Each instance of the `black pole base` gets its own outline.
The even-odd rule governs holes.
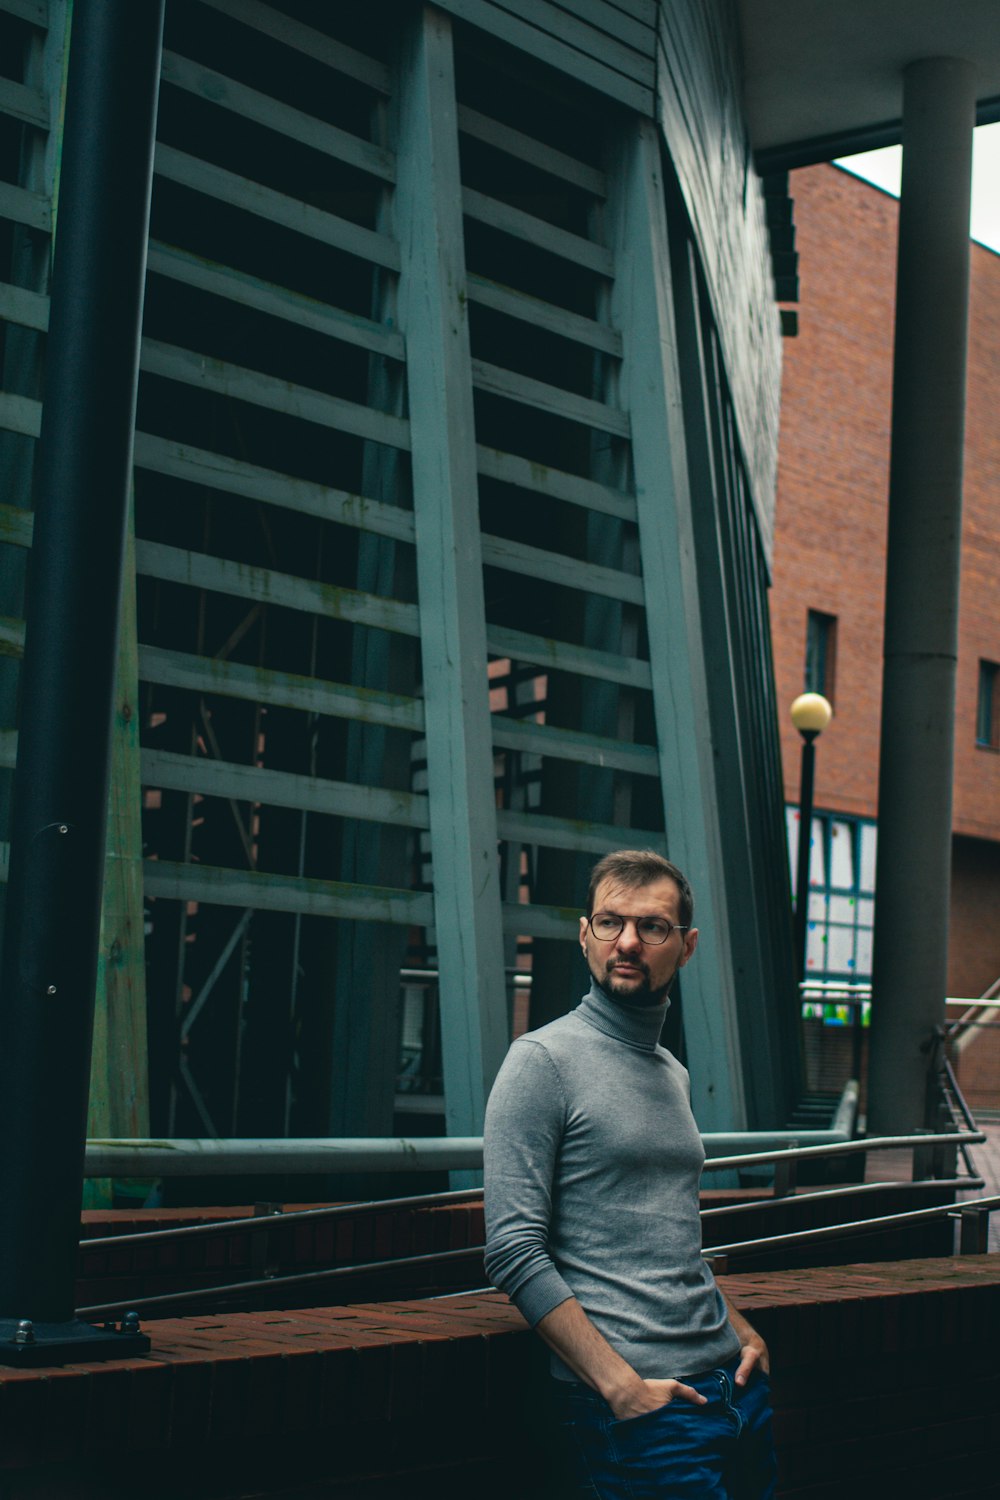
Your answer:
[[[109,1323],[99,1327],[77,1319],[67,1322],[34,1322],[0,1317],[0,1365],[30,1368],[135,1357],[148,1352],[151,1346],[150,1338],[139,1331],[139,1320],[134,1313],[125,1317],[120,1325]]]

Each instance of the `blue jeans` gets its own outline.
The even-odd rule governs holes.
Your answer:
[[[678,1398],[655,1411],[617,1421],[607,1403],[586,1385],[554,1380],[556,1410],[568,1441],[580,1500],[701,1500],[770,1500],[774,1493],[775,1469],[769,1383],[761,1370],[754,1373],[746,1387],[736,1387],[733,1379],[739,1360],[718,1369],[682,1379],[709,1399],[703,1407]]]

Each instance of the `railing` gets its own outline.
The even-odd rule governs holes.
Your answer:
[[[756,1253],[767,1250],[789,1248],[821,1240],[859,1236],[878,1230],[944,1217],[961,1221],[960,1253],[987,1253],[989,1213],[1000,1208],[1000,1195],[969,1200],[958,1206],[949,1204],[841,1224],[816,1227],[806,1230],[712,1247],[703,1253],[710,1262],[721,1258],[725,1264],[718,1268],[723,1274],[727,1268],[728,1257],[741,1253]]]
[[[87,1141],[85,1171],[87,1177],[148,1177],[290,1173],[298,1175],[384,1171],[482,1170],[482,1137],[376,1138],[238,1139],[115,1139]],[[806,1130],[704,1133],[702,1137],[708,1158],[705,1170],[712,1171],[860,1151],[911,1147],[925,1152],[933,1144],[981,1143],[986,1137],[973,1129],[965,1134],[902,1136],[852,1141],[845,1130]],[[756,1153],[725,1154],[728,1147],[758,1146]]]
[[[981,1177],[920,1176],[921,1168],[939,1165],[942,1151],[984,1141],[983,1132],[972,1129],[931,1135],[884,1137],[868,1141],[828,1141],[818,1145],[768,1147],[755,1152],[709,1158],[705,1170],[723,1170],[774,1162],[777,1167],[773,1197],[742,1204],[701,1210],[703,1219],[806,1202],[854,1197],[878,1190],[908,1187],[966,1190],[983,1187]],[[147,1314],[243,1297],[254,1292],[318,1284],[388,1272],[418,1270],[482,1257],[482,1246],[261,1278],[80,1308],[77,1315],[93,1320],[116,1315],[126,1308]],[[439,1207],[480,1201],[480,1188],[275,1213],[84,1240],[80,1249],[94,1251],[200,1238],[214,1234],[244,1234],[381,1211]],[[853,1236],[949,1215],[961,1222],[960,1247],[963,1253],[981,1253],[986,1249],[989,1213],[1000,1206],[1000,1197],[975,1199],[956,1207],[949,1204],[711,1247],[704,1252],[719,1274],[725,1273],[731,1256],[804,1245],[813,1241]],[[794,1193],[794,1162],[858,1152],[901,1149],[913,1151],[913,1183],[877,1182],[804,1193]],[[463,1151],[478,1145],[481,1161],[481,1142],[474,1140],[429,1142],[435,1146],[459,1145]],[[386,1146],[399,1147],[413,1143],[384,1142]],[[775,1133],[759,1133],[772,1141]]]

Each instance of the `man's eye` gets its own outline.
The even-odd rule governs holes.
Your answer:
[[[664,939],[668,934],[670,929],[667,924],[654,920],[639,923],[640,930],[643,935],[659,939]]]

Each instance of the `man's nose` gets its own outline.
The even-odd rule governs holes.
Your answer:
[[[619,949],[634,950],[641,947],[641,941],[639,937],[637,925],[632,919],[624,919],[624,924],[622,930],[617,939],[616,945]]]

